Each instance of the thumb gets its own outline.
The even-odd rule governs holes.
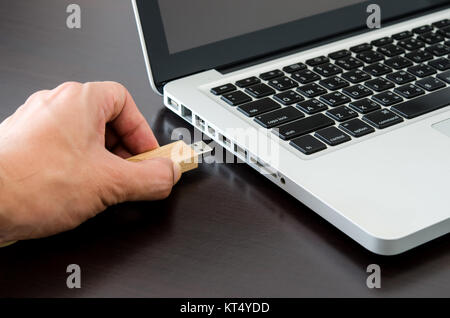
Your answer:
[[[114,184],[120,188],[113,192],[119,193],[119,201],[159,200],[168,197],[171,191],[173,186],[177,183],[181,176],[181,170],[180,165],[167,158],[156,158],[138,162],[130,162],[119,158],[121,164],[119,178]]]

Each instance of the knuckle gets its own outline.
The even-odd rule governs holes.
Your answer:
[[[107,81],[103,83],[110,85],[116,89],[120,90],[124,90],[124,89],[126,90],[125,86],[121,83],[116,81]]]
[[[120,95],[124,96],[126,95],[128,91],[126,87],[122,84],[118,82],[113,81],[109,81],[104,83],[106,84],[110,87],[111,91],[118,92],[122,93]],[[113,93],[112,95],[114,95]]]
[[[84,84],[82,84],[78,82],[72,81],[68,81],[61,84],[57,87],[56,86],[55,91],[59,91],[70,90],[82,88],[80,87]]]
[[[51,97],[54,98],[63,98],[63,99],[72,97],[76,94],[78,94],[81,89],[83,84],[76,82],[65,82],[58,86],[54,89],[51,92]]]
[[[103,168],[101,176],[97,178],[97,187],[96,192],[101,199],[104,206],[110,206],[124,201],[132,195],[129,188],[127,185],[128,176],[120,169],[114,169],[112,165],[108,165]],[[98,180],[102,180],[102,182],[98,182]]]
[[[36,92],[35,92],[31,95],[28,98],[25,103],[26,104],[28,104],[35,101],[41,101],[46,99],[48,95],[49,91],[47,90],[41,90]]]

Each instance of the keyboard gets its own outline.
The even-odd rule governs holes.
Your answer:
[[[239,80],[234,83],[226,83],[210,90],[215,97],[220,99],[264,128],[269,129],[282,140],[288,142],[295,149],[306,155],[310,155],[375,132],[450,105],[450,19],[445,19],[431,24],[405,31],[337,51],[324,56],[320,56]]]

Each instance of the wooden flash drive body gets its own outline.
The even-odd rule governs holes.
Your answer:
[[[191,146],[186,144],[184,141],[181,140],[176,142],[162,146],[150,151],[136,155],[127,159],[128,161],[137,162],[154,158],[168,158],[180,165],[182,174],[183,173],[190,170],[196,169],[198,166],[198,155],[195,151]]]

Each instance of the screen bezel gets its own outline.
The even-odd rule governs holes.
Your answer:
[[[366,9],[368,5],[374,3],[380,5],[382,23],[384,23],[413,14],[426,9],[433,9],[448,3],[448,0],[412,0],[396,1],[388,0],[368,1],[276,26],[179,52],[170,55],[159,8],[158,1],[154,0],[134,0],[137,8],[149,63],[151,67],[150,71],[154,86],[161,92],[162,86],[168,81],[205,70],[227,67],[243,62],[288,50],[332,37],[360,30],[367,28],[366,23],[367,14]],[[293,41],[294,34],[298,41]],[[331,25],[333,32],[329,32]]]

